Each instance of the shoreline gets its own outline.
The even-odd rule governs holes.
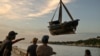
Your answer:
[[[86,45],[79,45],[67,44],[51,44],[54,45],[60,45],[71,46],[83,47],[91,47],[96,48],[100,48],[100,45],[98,46]]]
[[[100,48],[100,36],[95,37],[97,38],[92,38],[84,40],[72,41],[49,41],[49,44],[62,45],[75,46],[88,47],[95,47]]]

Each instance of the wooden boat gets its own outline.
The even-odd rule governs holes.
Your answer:
[[[52,35],[57,35],[70,34],[75,34],[75,32],[77,28],[79,19],[74,20],[67,8],[62,1],[63,0],[60,0],[60,1],[59,5],[60,3],[59,11],[59,15],[58,20],[53,21],[54,17],[56,12],[55,12],[53,17],[51,21],[49,22],[49,26],[48,27],[51,34]],[[70,18],[72,20],[70,21],[66,21],[62,22],[62,5]]]

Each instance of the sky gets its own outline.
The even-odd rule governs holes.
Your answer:
[[[48,22],[52,19],[54,12],[56,9],[58,5],[59,1],[60,0],[0,0],[0,40],[4,40],[7,35],[9,31],[13,30],[17,32],[18,32],[18,36],[17,37],[19,38],[24,37],[28,40],[30,40],[34,37],[37,37],[41,39],[42,36],[44,35],[48,35],[53,38],[50,39],[53,40],[59,38],[59,40],[64,40],[66,38],[66,40],[70,40],[81,39],[83,35],[82,34],[81,38],[75,38],[73,37],[78,37],[83,33],[87,34],[88,33],[87,37],[92,37],[93,35],[93,33],[99,35],[100,31],[100,21],[99,23],[100,19],[100,0],[62,0],[70,12],[74,19],[80,19],[78,27],[76,33],[78,34],[72,35],[71,34],[69,35],[53,36],[49,33],[48,26],[49,26]],[[70,20],[70,19],[64,9],[63,12],[63,19],[61,20],[66,21]],[[56,20],[58,16],[58,9],[54,19]],[[61,37],[65,37],[65,38],[61,38]],[[70,37],[71,35],[72,37],[72,38]],[[89,34],[92,33],[91,35]]]

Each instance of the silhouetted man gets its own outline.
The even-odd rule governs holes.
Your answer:
[[[8,34],[8,35],[4,41],[2,43],[0,49],[0,56],[11,56],[12,47],[12,43],[13,44],[21,40],[24,40],[24,38],[19,38],[21,39],[14,40],[16,37],[17,34],[19,34],[13,31],[10,31]]]
[[[26,56],[37,56],[36,51],[37,45],[37,41],[38,39],[37,38],[33,38],[33,42],[32,40],[33,44],[28,47]]]
[[[53,48],[52,47],[48,45],[49,36],[48,35],[44,35],[42,39],[42,41],[43,45],[38,46],[36,52],[37,52],[37,56],[50,56],[54,54],[55,54],[57,53],[53,52]]]

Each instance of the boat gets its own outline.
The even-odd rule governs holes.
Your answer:
[[[59,4],[60,6],[59,7],[59,11],[58,20],[53,20],[57,10],[55,12],[50,22],[49,21],[49,26],[48,26],[50,34],[53,35],[57,35],[70,34],[75,34],[76,32],[79,21],[79,19],[73,19],[73,18],[69,11],[62,1],[63,0],[60,0]],[[66,21],[62,22],[62,7],[63,7],[71,20],[70,21]]]

